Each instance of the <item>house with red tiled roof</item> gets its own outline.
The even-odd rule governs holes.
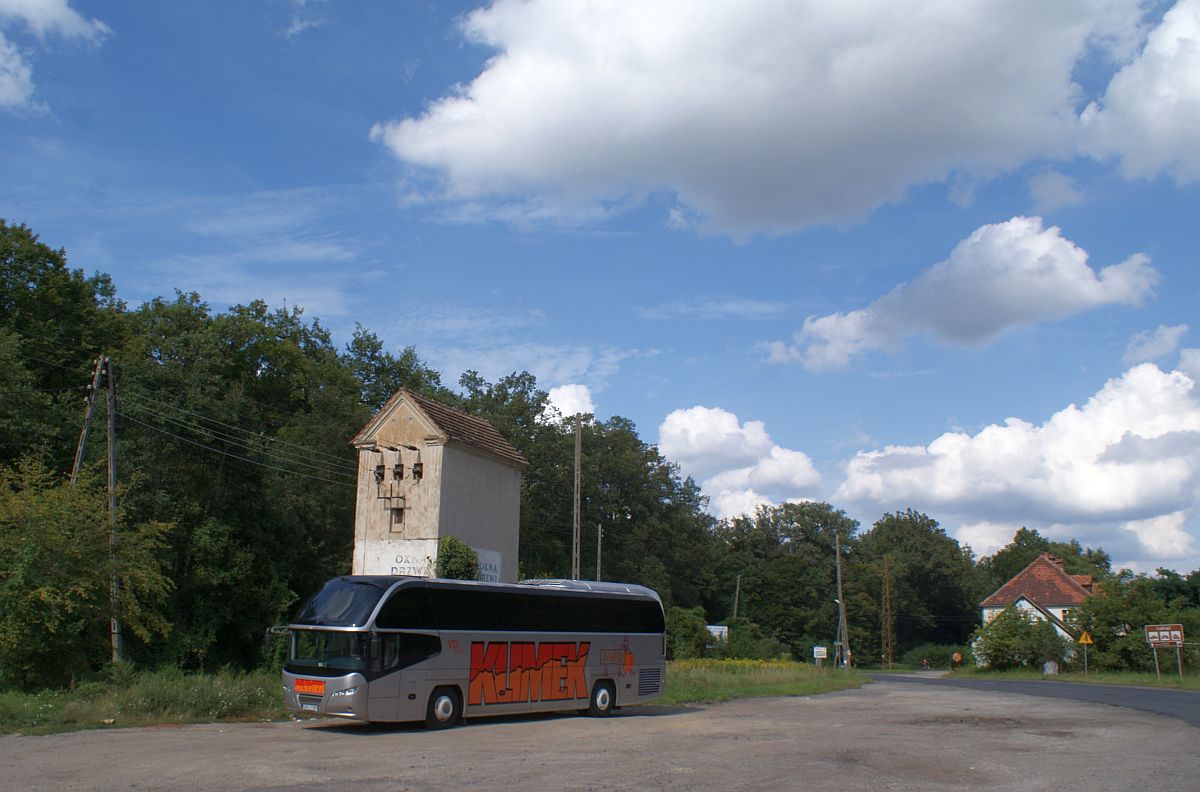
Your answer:
[[[1015,606],[1039,619],[1050,621],[1061,635],[1069,640],[1075,639],[1065,622],[1071,610],[1093,595],[1093,580],[1091,575],[1071,575],[1065,571],[1064,562],[1050,553],[1043,553],[995,592],[981,602],[982,620],[985,625],[1009,607]]]
[[[517,575],[521,478],[528,462],[490,423],[404,388],[394,394],[351,441],[358,452],[357,496],[352,570],[353,574],[434,576],[439,539],[450,535],[470,545],[478,554],[483,581],[515,582]]]

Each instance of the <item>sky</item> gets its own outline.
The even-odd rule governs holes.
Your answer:
[[[785,501],[826,500],[868,527],[887,512],[921,510],[981,557],[1005,545],[1020,526],[1108,551],[1119,569],[1200,569],[1200,266],[1200,0],[738,1],[584,2],[580,0],[474,3],[361,0],[122,0],[0,0],[0,218],[27,225],[86,272],[108,272],[129,305],[194,290],[216,311],[262,298],[273,307],[300,306],[344,344],[362,324],[395,353],[410,345],[453,386],[467,369],[493,379],[529,370],[562,412],[624,417],[701,486],[718,518]]]

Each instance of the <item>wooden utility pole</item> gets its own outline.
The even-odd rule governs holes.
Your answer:
[[[891,669],[893,665],[894,643],[894,621],[892,610],[890,587],[889,562],[888,556],[884,554],[883,561],[882,599],[881,615],[882,633],[882,666]]]
[[[92,382],[87,392],[84,421],[71,472],[70,485],[75,486],[82,467],[96,401],[102,384],[106,389],[107,427],[106,435],[107,457],[107,481],[109,524],[110,613],[110,630],[111,658],[114,663],[120,661],[123,655],[123,639],[120,615],[120,585],[116,562],[116,458],[115,427],[116,413],[115,380],[111,359],[102,354],[96,359]]]
[[[840,537],[835,534],[835,540],[837,599],[839,612],[838,623],[838,638],[836,642],[836,651],[835,666],[850,668],[852,655],[849,642],[845,603],[843,595],[842,586],[840,543]]]
[[[103,370],[105,357],[101,356],[96,359],[92,382],[87,391],[85,398],[85,412],[83,424],[74,460],[70,478],[71,486],[75,485],[83,463],[95,402],[95,397],[100,387],[102,370]]]
[[[739,604],[741,583],[742,575],[738,574],[736,580],[735,597],[733,611],[733,618],[736,619],[738,615]]]
[[[602,539],[602,527],[599,522],[597,525],[597,539],[596,562],[596,574],[595,581],[601,581],[601,561]]]
[[[111,654],[112,662],[117,663],[123,658],[123,638],[120,614],[120,581],[117,573],[116,532],[116,396],[115,376],[110,358],[104,356],[104,372],[106,383],[108,479],[109,520],[110,584],[111,617],[110,622]]]
[[[580,516],[581,464],[581,417],[578,413],[575,417],[574,475],[573,521],[572,526],[572,560],[571,579],[577,581],[580,577],[580,543],[581,539]]]

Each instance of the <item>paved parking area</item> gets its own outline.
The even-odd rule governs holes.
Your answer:
[[[6,788],[60,790],[423,790],[513,789],[598,790],[686,789],[690,791],[794,789],[883,790],[1060,790],[1195,789],[1200,773],[1200,730],[1177,719],[1113,706],[940,685],[875,682],[859,690],[814,697],[754,699],[709,706],[631,708],[605,720],[570,715],[475,721],[445,732],[428,732],[416,726],[389,727],[328,721],[92,731],[42,737],[0,737],[0,776]]]

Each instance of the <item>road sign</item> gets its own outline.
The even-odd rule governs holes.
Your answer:
[[[1083,645],[1092,645],[1094,642],[1088,631],[1084,631],[1080,637],[1078,642]]]
[[[1183,625],[1179,624],[1170,624],[1166,625],[1145,625],[1145,638],[1152,648],[1162,648],[1181,647],[1184,641]]]

